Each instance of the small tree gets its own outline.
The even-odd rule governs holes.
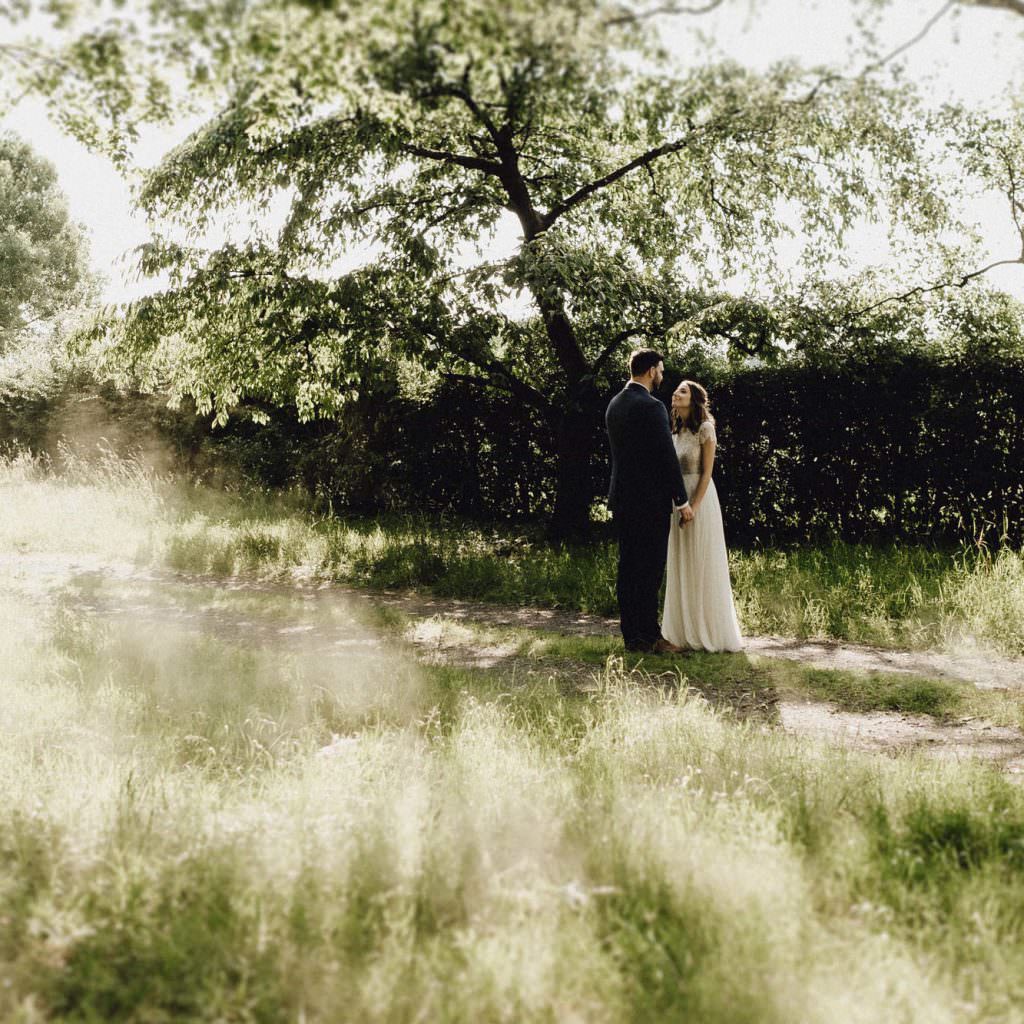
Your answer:
[[[9,350],[33,328],[40,330],[80,304],[89,293],[93,281],[88,266],[87,248],[82,229],[70,219],[54,166],[33,152],[29,145],[11,136],[0,136],[0,355]]]

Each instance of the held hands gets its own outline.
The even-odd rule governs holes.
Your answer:
[[[691,505],[687,504],[679,508],[679,524],[681,527],[692,521],[694,518],[694,510]]]

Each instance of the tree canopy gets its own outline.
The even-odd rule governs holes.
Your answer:
[[[742,351],[767,353],[780,335],[780,310],[812,307],[778,269],[779,240],[798,234],[811,281],[835,274],[846,232],[867,218],[919,238],[937,239],[954,215],[933,172],[936,150],[961,138],[962,111],[923,112],[911,85],[888,78],[881,60],[854,76],[784,62],[761,74],[730,63],[704,62],[680,69],[662,49],[645,11],[599,0],[364,0],[342,4],[272,0],[191,5],[158,0],[141,9],[104,14],[64,49],[31,66],[35,86],[60,99],[67,127],[119,160],[127,159],[135,118],[167,115],[175,89],[202,90],[213,115],[143,179],[139,202],[168,227],[141,252],[145,272],[169,274],[171,286],[98,323],[94,335],[221,418],[241,409],[295,408],[302,417],[331,415],[368,390],[387,387],[400,366],[506,393],[549,426],[560,467],[555,517],[562,533],[584,528],[590,491],[585,482],[603,381],[619,376],[624,347],[633,339],[657,342],[672,330],[720,332]],[[250,221],[244,237],[207,250],[202,231],[230,211]],[[730,294],[721,284],[737,272],[759,282],[760,296]],[[996,174],[989,149],[977,150],[975,170]],[[269,212],[283,204],[288,212],[273,230]],[[823,316],[816,330],[828,332],[837,322]]]

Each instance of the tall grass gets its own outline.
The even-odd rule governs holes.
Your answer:
[[[1005,547],[994,554],[986,549],[965,548],[955,551],[918,546],[894,545],[883,547],[834,543],[828,546],[737,553],[732,560],[734,586],[741,616],[748,630],[798,636],[845,639],[888,646],[955,648],[978,642],[1014,656],[1024,655],[1024,553]]]
[[[0,893],[0,1018],[27,1020],[666,1021],[1016,1021],[1024,969],[1023,903],[1024,795],[983,767],[859,756],[720,718],[694,695],[665,693],[611,660],[590,696],[568,696],[546,681],[516,688],[499,676],[389,662],[324,667],[232,643],[171,633],[148,645],[66,603],[44,621],[8,598],[0,606],[4,699],[0,707],[0,853],[5,868]]]
[[[57,475],[49,460],[18,451],[0,460],[0,490],[4,513],[0,518],[0,552],[93,554],[132,559],[157,523],[164,522],[164,500],[165,482],[134,460],[117,458],[112,452],[98,448],[95,458],[87,463],[67,454],[66,471]]]

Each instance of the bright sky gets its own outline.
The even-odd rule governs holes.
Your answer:
[[[131,251],[150,236],[144,218],[132,209],[130,189],[104,159],[94,156],[51,125],[40,102],[28,99],[0,123],[0,128],[16,131],[56,165],[74,217],[89,229],[94,266],[106,277],[105,300],[119,302],[152,289],[152,283],[135,279]],[[684,64],[693,50],[693,29],[709,37],[720,54],[759,68],[790,56],[807,65],[845,63],[853,21],[839,0],[762,0],[749,4],[741,0],[729,0],[711,15],[665,19],[665,39]],[[1006,12],[978,9],[946,16],[903,56],[913,79],[926,83],[936,99],[956,98],[983,110],[1001,110],[1012,94],[1024,95],[1024,18]],[[992,260],[1013,256],[1020,247],[1003,201],[997,196],[980,197],[970,212],[982,225]],[[937,1],[904,0],[886,15],[884,53],[915,37],[943,5]],[[171,130],[148,130],[135,152],[140,166],[152,165],[187,133],[187,125]],[[1024,298],[1024,267],[1016,266],[993,271],[989,282]],[[873,240],[868,232],[851,243],[862,261],[871,262]]]

